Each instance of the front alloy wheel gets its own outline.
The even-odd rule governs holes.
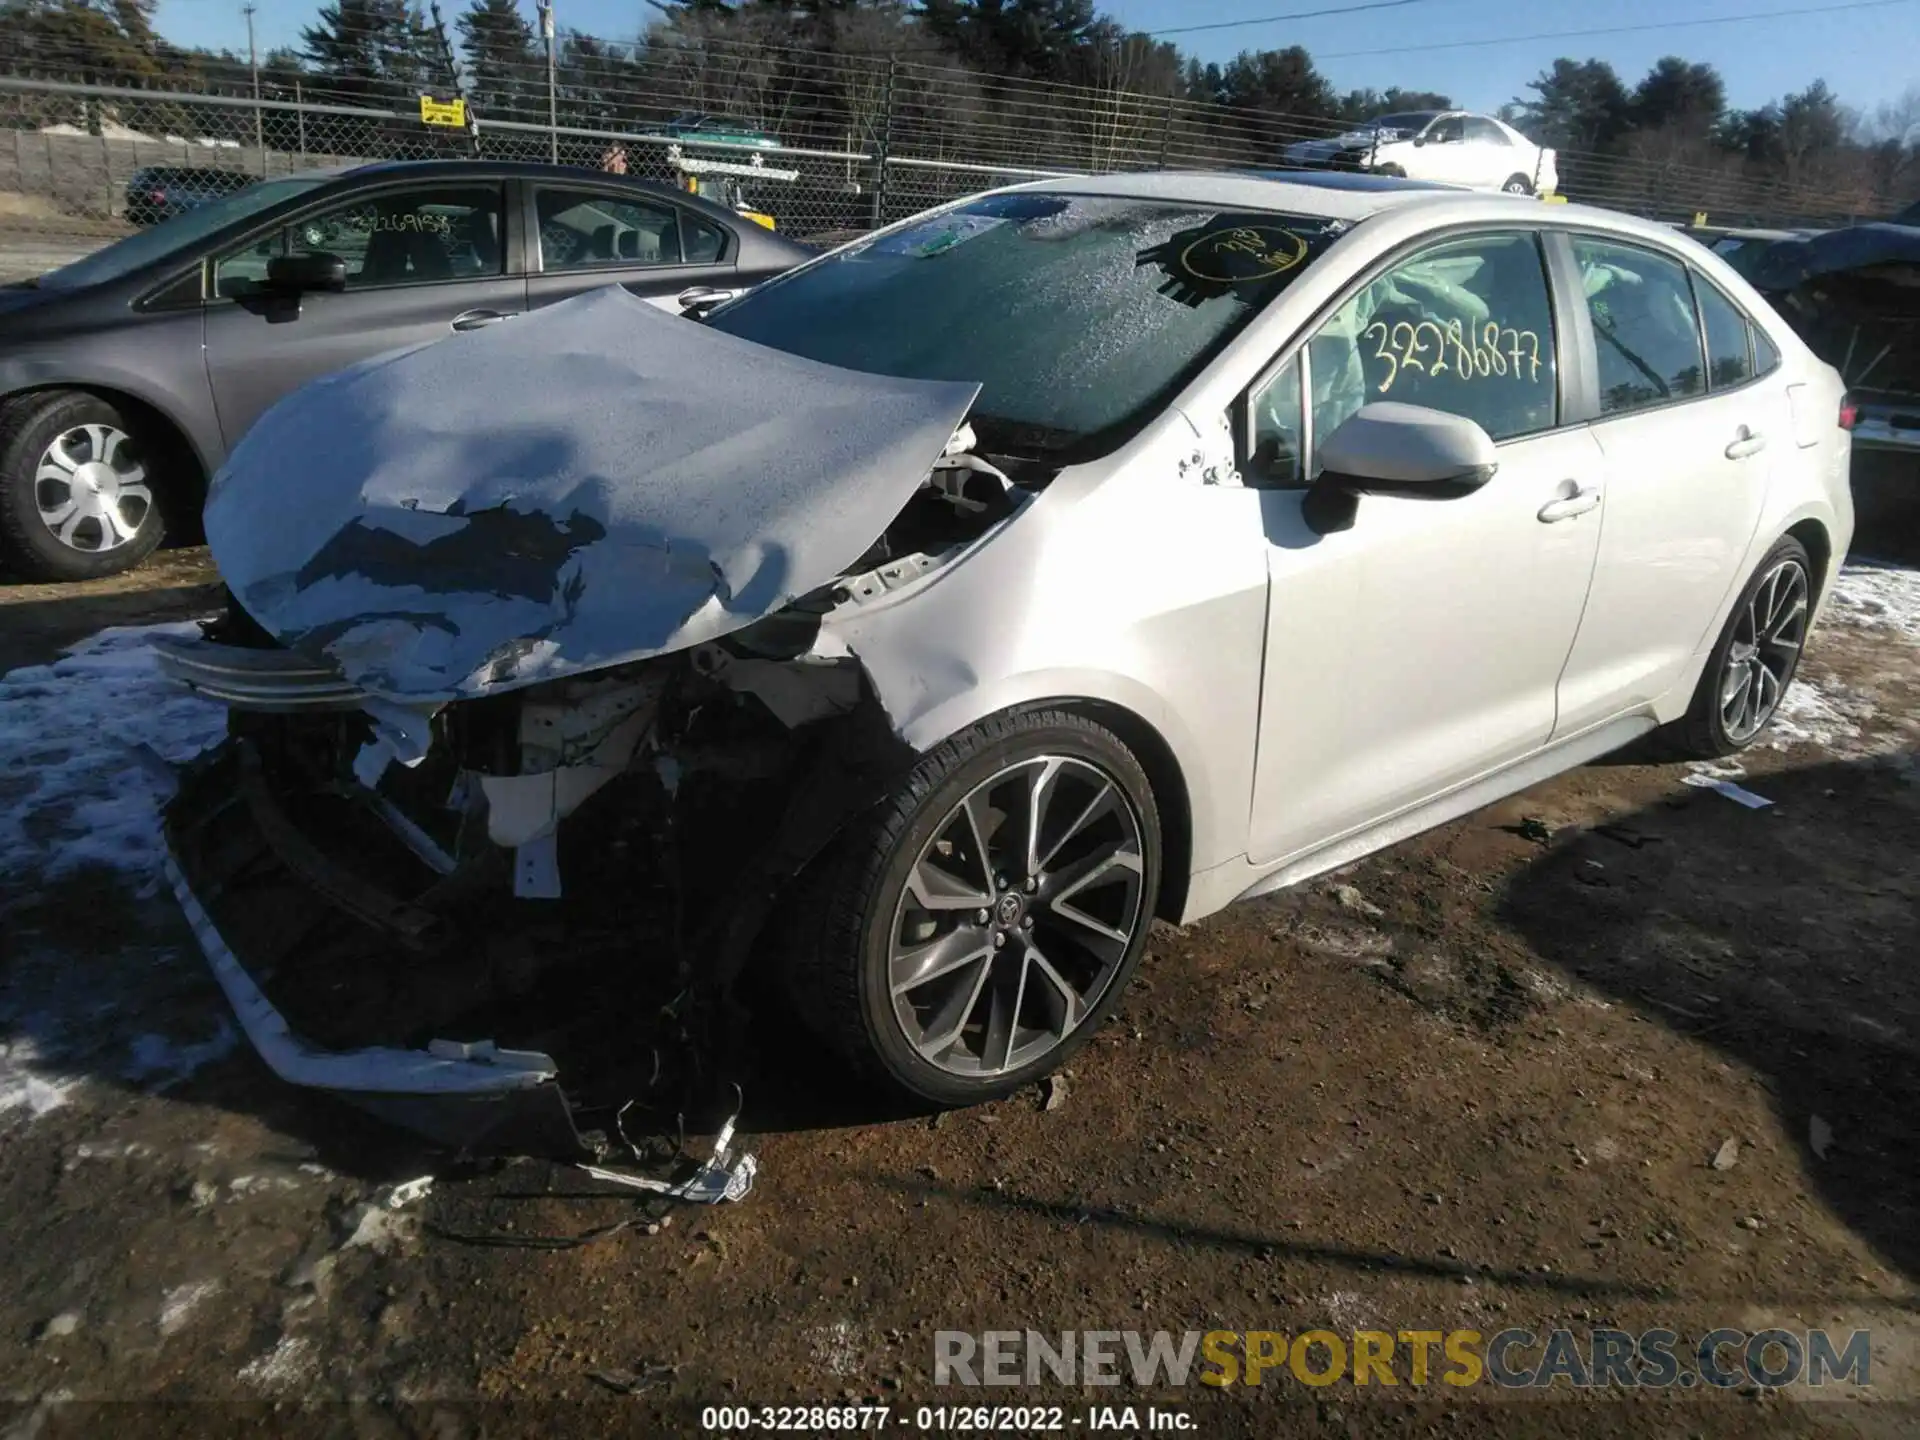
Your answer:
[[[955,804],[920,852],[895,907],[888,971],[894,1017],[907,1041],[924,1060],[953,1076],[996,1079],[1039,1062],[1073,1035],[1109,989],[1146,918],[1141,821],[1115,781],[1086,759],[1050,754],[1010,763]]]
[[[1045,709],[999,716],[972,727],[923,756],[886,801],[854,825],[799,879],[788,937],[787,986],[803,1017],[859,1072],[926,1102],[966,1105],[1009,1093],[1062,1063],[1111,1012],[1145,944],[1159,884],[1160,824],[1151,785],[1135,756],[1114,733],[1078,714]]]

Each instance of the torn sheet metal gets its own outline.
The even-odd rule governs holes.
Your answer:
[[[350,684],[401,703],[469,698],[691,647],[737,630],[831,580],[858,560],[926,478],[978,394],[978,384],[894,379],[822,365],[669,316],[612,285],[501,326],[371,360],[301,389],[271,409],[250,431],[212,484],[204,525],[215,560],[244,609],[280,642],[335,665]]]
[[[691,1203],[710,1204],[738,1201],[750,1192],[757,1176],[757,1159],[752,1153],[745,1153],[728,1163],[737,1116],[725,1123],[716,1139],[712,1156],[683,1182],[668,1182],[584,1164],[579,1168],[597,1179]]]

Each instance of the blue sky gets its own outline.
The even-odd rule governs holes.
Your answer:
[[[1730,104],[1753,107],[1823,78],[1847,104],[1869,111],[1920,83],[1920,0],[1824,15],[1537,41],[1506,40],[1502,37],[1712,18],[1825,4],[1832,0],[1651,0],[1541,0],[1519,7],[1506,0],[1418,0],[1401,8],[1170,35],[1186,52],[1223,60],[1240,50],[1302,44],[1339,89],[1399,85],[1445,91],[1459,104],[1489,110],[1513,97],[1558,55],[1609,59],[1629,85],[1663,54],[1716,64],[1726,80]],[[1330,7],[1354,0],[1109,0],[1100,7],[1130,27],[1147,31]],[[176,42],[244,50],[246,32],[238,0],[160,0],[159,28]],[[655,12],[641,0],[555,0],[560,25],[617,39],[631,38]],[[261,47],[293,43],[317,7],[316,0],[259,0],[255,23]],[[461,0],[441,0],[449,19],[465,6]]]

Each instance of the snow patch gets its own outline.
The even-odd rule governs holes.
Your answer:
[[[1813,744],[1837,754],[1853,753],[1862,734],[1861,725],[1876,714],[1872,699],[1834,685],[1824,688],[1804,678],[1796,678],[1781,701],[1764,744],[1766,748],[1783,749],[1795,744]]]
[[[1890,628],[1920,640],[1920,570],[1858,561],[1846,564],[1834,581],[1829,618],[1869,627]]]
[[[222,1290],[219,1280],[205,1280],[187,1283],[164,1292],[159,1319],[159,1331],[164,1336],[170,1336],[182,1328],[199,1306]]]
[[[80,1082],[77,1077],[50,1074],[45,1068],[46,1058],[32,1036],[18,1036],[0,1047],[0,1114],[21,1110],[35,1120],[65,1103]]]
[[[157,875],[162,853],[157,811],[166,794],[166,778],[142,759],[139,747],[148,746],[169,762],[183,762],[218,741],[224,732],[225,711],[162,675],[148,641],[156,635],[197,635],[194,621],[151,626],[110,628],[73,647],[50,665],[19,668],[0,677],[0,872],[52,880],[87,865],[102,865],[129,873]]]
[[[274,1390],[286,1389],[311,1379],[316,1369],[316,1344],[309,1339],[288,1335],[282,1337],[273,1351],[250,1362],[238,1372],[238,1379],[263,1389]]]

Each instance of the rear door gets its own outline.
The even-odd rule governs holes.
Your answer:
[[[695,285],[731,288],[736,282],[738,240],[727,228],[662,196],[588,183],[530,183],[526,214],[530,239],[528,301],[533,308],[613,283],[662,307],[678,310],[673,297]]]
[[[301,384],[381,353],[496,323],[526,309],[526,278],[509,273],[505,188],[500,181],[439,182],[387,187],[328,204],[216,258],[206,321],[206,363],[223,435],[230,448],[265,409]],[[295,304],[263,290],[269,259],[293,253],[333,253],[347,262],[348,282],[344,292],[305,294]]]
[[[1693,654],[1710,643],[1721,605],[1744,578],[1741,569],[1765,503],[1772,465],[1794,447],[1784,394],[1771,358],[1756,351],[1752,326],[1731,300],[1673,255],[1608,238],[1575,236],[1570,243],[1584,283],[1595,350],[1599,416],[1591,430],[1605,457],[1605,505],[1598,560],[1580,631],[1561,681],[1556,735],[1567,735],[1659,698],[1684,677]]]

